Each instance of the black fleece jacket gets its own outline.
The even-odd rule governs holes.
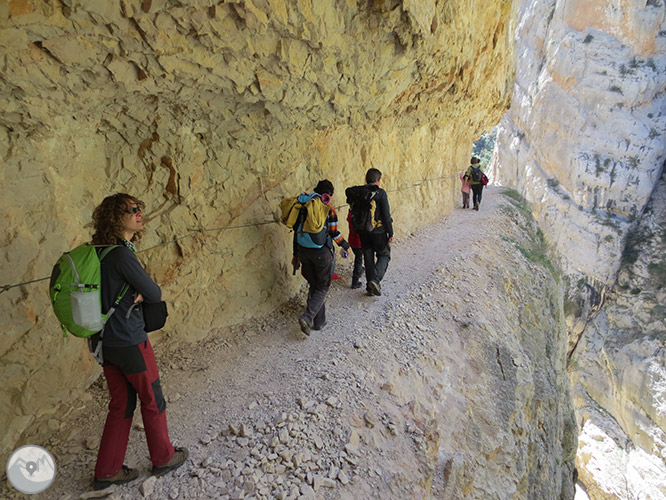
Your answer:
[[[140,293],[147,304],[161,301],[161,289],[148,275],[134,253],[120,242],[121,246],[110,251],[101,262],[101,283],[102,311],[106,314],[126,282],[130,287],[106,325],[103,340],[104,346],[115,347],[125,347],[139,344],[147,339],[141,303],[133,307],[136,294]]]
[[[374,185],[368,185],[368,187],[373,186],[378,191],[374,198],[376,204],[376,208],[374,216],[375,220],[381,222],[389,238],[393,236],[392,218],[390,212],[390,208],[386,191]]]

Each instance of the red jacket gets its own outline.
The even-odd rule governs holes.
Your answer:
[[[351,248],[361,248],[361,243],[359,235],[355,233],[352,227],[351,218],[351,212],[349,212],[347,218],[349,229],[348,243],[349,243]]]

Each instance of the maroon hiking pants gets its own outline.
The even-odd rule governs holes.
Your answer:
[[[150,342],[146,340],[138,345],[125,347],[103,347],[104,364],[103,368],[111,398],[109,409],[100,445],[94,476],[99,479],[107,478],[116,474],[121,470],[125,457],[137,396],[141,403],[141,411],[150,457],[154,466],[161,466],[170,460],[174,453],[174,448],[169,439],[165,409],[166,405],[162,392],[156,360]]]

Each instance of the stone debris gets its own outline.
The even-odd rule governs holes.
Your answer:
[[[366,412],[364,416],[364,420],[366,424],[366,426],[370,428],[374,428],[377,423],[377,418],[370,412]]]
[[[85,439],[84,444],[87,450],[96,450],[99,446],[100,441],[100,437],[98,436],[89,436]]]
[[[154,491],[157,480],[157,476],[152,476],[147,479],[139,486],[139,490],[144,497],[149,497]]]
[[[351,430],[349,437],[349,444],[355,449],[359,447],[360,441],[360,437],[359,433],[355,430]]]
[[[301,494],[304,498],[304,500],[314,500],[316,499],[316,495],[314,489],[309,485],[305,483],[301,484],[299,489]]]
[[[338,402],[338,398],[334,397],[336,396],[330,396],[325,402],[325,404],[331,407],[335,407]]]
[[[241,424],[239,434],[241,437],[250,438],[252,437],[254,433],[253,428],[245,424]]]
[[[117,491],[117,485],[113,485],[108,488],[102,490],[96,491],[90,491],[83,494],[79,496],[79,500],[87,500],[99,498],[104,498],[109,496],[113,494]]]
[[[359,451],[355,446],[350,443],[349,443],[345,445],[345,450],[349,455],[353,455],[355,456],[359,455]]]
[[[176,476],[167,475],[162,479],[163,495],[174,498],[181,494],[184,487],[192,494],[230,499],[261,498],[273,498],[314,499],[319,498],[319,492],[348,484],[357,464],[354,454],[360,453],[355,447],[344,447],[341,421],[333,405],[338,403],[337,397],[320,398],[297,398],[298,410],[276,413],[272,418],[259,420],[253,418],[254,426],[248,422],[228,425],[220,440],[208,439],[215,435],[214,430],[200,439],[207,450],[221,447],[229,452],[217,451],[187,468],[187,476],[192,482],[188,484],[178,481]],[[155,478],[149,478],[139,488],[142,494],[147,497],[156,491]],[[350,435],[354,441],[358,441],[358,434],[351,430]]]

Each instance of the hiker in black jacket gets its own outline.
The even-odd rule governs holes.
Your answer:
[[[366,174],[366,188],[376,192],[371,202],[372,208],[371,212],[373,229],[369,231],[359,232],[364,259],[367,284],[366,288],[368,295],[381,295],[380,283],[386,273],[390,259],[390,245],[394,240],[392,221],[387,194],[380,186],[382,174],[377,168],[370,168]]]
[[[481,203],[483,190],[484,186],[483,179],[485,175],[481,166],[479,158],[475,157],[471,157],[470,165],[465,173],[469,178],[471,182],[471,187],[473,194],[473,210],[478,211]]]
[[[160,302],[161,289],[148,275],[136,257],[134,244],[143,229],[143,203],[135,197],[122,193],[106,197],[93,213],[94,234],[92,240],[93,245],[118,245],[101,262],[101,289],[102,311],[108,311],[124,286],[129,284],[129,290],[123,296],[115,311],[105,325],[102,343],[103,369],[111,399],[96,463],[93,487],[99,489],[128,482],[138,477],[139,471],[123,465],[138,395],[141,404],[141,412],[152,465],[152,473],[159,476],[182,465],[188,456],[187,448],[174,448],[169,437],[165,411],[166,405],[162,392],[155,356],[145,329],[141,303]]]

